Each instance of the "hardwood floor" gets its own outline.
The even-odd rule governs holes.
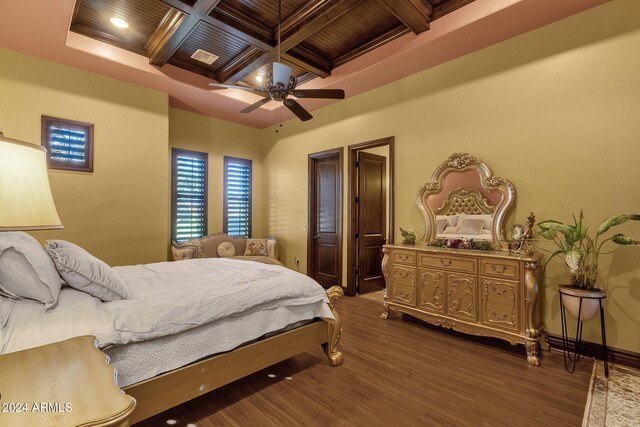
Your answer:
[[[345,325],[340,347],[345,356],[345,363],[336,369],[329,366],[320,348],[312,352],[299,355],[140,423],[135,426],[166,426],[169,419],[176,422],[172,425],[193,427],[228,426],[450,426],[580,426],[586,401],[592,365],[591,359],[581,360],[574,375],[564,371],[562,352],[543,352],[542,366],[537,368],[527,364],[523,345],[514,347],[502,342],[464,336],[427,325],[419,321],[394,314],[386,321],[379,318],[381,303],[360,297],[340,299],[338,308]]]

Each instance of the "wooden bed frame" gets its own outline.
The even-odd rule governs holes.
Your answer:
[[[335,319],[323,319],[293,330],[200,361],[137,383],[122,389],[129,395],[136,399],[137,405],[130,419],[132,424],[145,419],[253,373],[286,359],[311,349],[318,345],[322,345],[331,365],[338,366],[343,363],[343,355],[337,348],[343,326],[334,305],[343,294],[342,287],[334,286],[327,290],[329,305]]]

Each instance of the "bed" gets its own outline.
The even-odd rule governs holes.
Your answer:
[[[0,353],[4,354],[84,335],[94,335],[98,347],[109,356],[110,362],[118,371],[118,384],[138,402],[130,422],[137,422],[292,356],[322,345],[331,365],[337,366],[342,363],[342,355],[337,348],[341,330],[341,323],[334,304],[342,294],[342,289],[336,286],[326,291],[310,278],[280,266],[237,260],[213,258],[112,268],[129,289],[128,299],[105,302],[80,290],[65,286],[60,290],[55,307],[47,311],[44,305],[31,300],[0,297]]]
[[[471,239],[479,241],[493,241],[493,236],[491,230],[492,217],[495,209],[482,195],[478,190],[465,187],[460,187],[448,193],[441,206],[433,208],[436,218],[436,239]]]

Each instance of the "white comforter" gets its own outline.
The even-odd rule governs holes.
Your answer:
[[[322,287],[308,277],[283,267],[252,262],[216,258],[188,260],[113,268],[123,280],[132,294],[131,299],[104,303],[85,293],[69,288],[62,288],[56,309],[46,314],[42,304],[26,301],[16,301],[0,334],[0,349],[2,353],[17,351],[81,335],[96,335],[100,348],[152,339],[177,333],[227,317],[259,310],[268,310],[278,307],[317,304],[321,306],[322,317],[334,318],[326,304],[328,300]]]

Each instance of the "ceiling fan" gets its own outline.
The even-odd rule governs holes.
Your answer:
[[[271,101],[281,102],[301,120],[304,121],[310,120],[313,116],[295,100],[289,97],[302,98],[329,99],[345,99],[345,92],[341,89],[296,89],[298,79],[292,75],[292,68],[281,62],[280,54],[281,22],[281,0],[278,3],[278,35],[277,60],[273,62],[272,71],[264,81],[262,88],[214,83],[209,83],[211,87],[239,89],[252,92],[263,96],[264,98],[249,106],[240,111],[240,113],[249,113]]]

